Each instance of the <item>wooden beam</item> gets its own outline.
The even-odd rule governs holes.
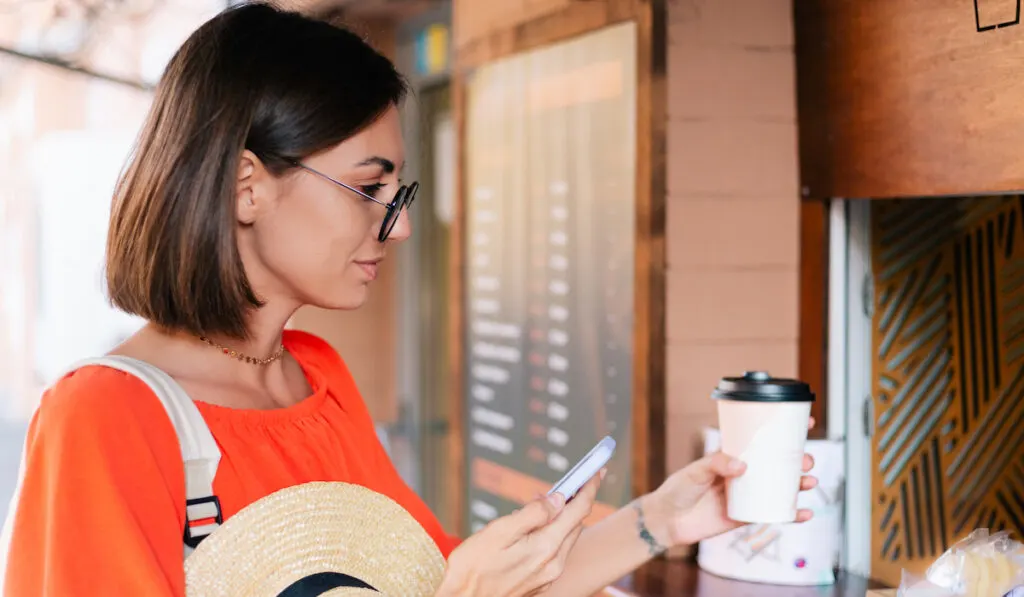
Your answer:
[[[802,201],[800,208],[800,245],[798,374],[801,380],[809,384],[817,397],[812,409],[812,414],[818,423],[811,433],[812,438],[825,438],[827,428],[827,375],[829,231],[828,226],[829,210],[827,201]]]
[[[359,18],[401,20],[410,19],[445,4],[444,0],[405,0],[401,2],[389,2],[385,0],[291,0],[288,5],[323,15],[333,15],[337,14]]]
[[[464,256],[466,248],[465,233],[466,210],[465,147],[465,137],[467,113],[466,76],[457,72],[452,77],[451,88],[452,116],[455,129],[455,208],[450,230],[451,249],[449,255],[450,270],[448,295],[450,303],[449,330],[448,337],[451,392],[450,399],[449,470],[455,489],[450,504],[449,520],[453,521],[456,532],[463,536],[469,532],[466,517],[466,500],[468,491],[467,464],[465,453],[465,351],[466,310],[465,297],[465,284],[466,270]]]
[[[0,46],[0,54],[5,54],[17,58],[43,64],[91,78],[108,82],[146,92],[151,92],[154,86],[140,79],[127,78],[116,75],[95,70],[58,57],[28,53],[12,48]]]
[[[549,12],[544,12],[526,20],[514,20],[506,27],[495,29],[485,29],[480,33],[466,33],[465,29],[470,26],[456,8],[454,12],[456,43],[455,52],[455,65],[457,69],[467,70],[512,54],[558,42],[625,21],[638,20],[641,14],[662,3],[662,0],[572,0]]]
[[[667,265],[666,246],[667,148],[667,8],[665,0],[650,0],[634,4],[632,13],[609,3],[608,19],[634,18],[637,22],[638,56],[637,75],[636,230],[634,302],[634,389],[632,406],[633,456],[633,495],[639,496],[656,489],[666,477],[667,422],[666,379],[667,375],[666,282]]]

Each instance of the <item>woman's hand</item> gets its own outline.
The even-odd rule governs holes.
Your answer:
[[[747,524],[728,519],[726,505],[725,480],[742,475],[746,467],[742,461],[718,452],[690,464],[671,475],[656,491],[643,497],[641,503],[648,526],[657,541],[668,548],[694,543]],[[817,479],[812,476],[802,476],[800,486],[801,491],[809,490],[817,485]],[[805,522],[813,516],[811,511],[802,509],[797,512],[797,522]],[[803,471],[808,473],[814,466],[813,458],[808,454],[804,454]],[[808,427],[815,426],[812,418]]]
[[[450,555],[446,573],[437,597],[524,597],[536,595],[544,590],[561,575],[569,552],[575,544],[583,527],[582,522],[590,514],[604,471],[585,485],[569,504],[564,504],[562,496],[557,494],[550,499],[542,497],[511,514],[493,521],[486,527],[466,540]]]

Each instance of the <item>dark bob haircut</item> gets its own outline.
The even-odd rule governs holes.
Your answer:
[[[341,143],[379,118],[390,106],[400,104],[408,87],[392,63],[354,33],[328,23],[262,3],[247,3],[227,9],[194,32],[174,55],[156,89],[154,100],[133,152],[117,186],[111,212],[106,251],[106,284],[113,306],[165,328],[195,334],[246,338],[247,313],[262,306],[245,274],[236,245],[235,197],[237,169],[244,149],[252,151],[274,175],[280,175],[293,167],[291,163]]]

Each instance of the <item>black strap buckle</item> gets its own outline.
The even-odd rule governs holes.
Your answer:
[[[223,524],[223,519],[221,505],[219,499],[215,494],[211,496],[189,499],[186,500],[186,518],[184,528],[184,543],[194,549],[209,535],[195,536],[192,535],[190,524],[191,522],[188,518],[188,507],[206,503],[214,503],[216,510],[215,520],[218,525]]]

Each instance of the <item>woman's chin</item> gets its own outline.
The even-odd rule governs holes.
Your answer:
[[[367,302],[369,293],[368,285],[362,283],[358,288],[348,287],[339,292],[323,297],[313,303],[313,305],[323,309],[336,310],[352,310],[360,308]]]

